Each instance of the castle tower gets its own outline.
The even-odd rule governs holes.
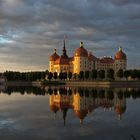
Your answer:
[[[49,71],[53,73],[55,72],[54,66],[55,62],[59,57],[59,56],[56,51],[56,49],[54,49],[54,53],[50,56],[49,67]]]
[[[126,71],[127,63],[127,58],[126,54],[122,51],[122,47],[120,46],[118,51],[116,53],[114,57],[115,63],[114,61],[114,66],[115,74],[115,76],[117,72],[121,69],[124,71],[125,69]]]
[[[84,47],[83,42],[80,42],[80,47],[77,49],[76,50],[74,54],[74,73],[79,73],[81,71],[85,71],[89,69],[88,64],[88,52]]]

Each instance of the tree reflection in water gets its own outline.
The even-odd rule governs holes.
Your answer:
[[[41,96],[49,95],[49,103],[51,111],[52,111],[56,114],[57,112],[61,111],[63,115],[64,124],[65,126],[67,113],[69,109],[72,109],[77,117],[80,119],[80,123],[82,124],[85,117],[87,116],[96,109],[100,107],[104,109],[104,111],[108,111],[113,110],[117,115],[119,120],[121,120],[123,115],[126,110],[126,99],[129,98],[134,98],[132,99],[140,98],[140,89],[122,88],[80,88],[60,87],[41,87],[43,88],[37,87],[0,87],[1,94],[6,94],[10,95],[16,92],[16,93],[20,93],[22,95],[26,94],[43,95]]]
[[[121,120],[122,118],[123,113],[126,111],[126,98],[130,98],[131,96],[134,100],[135,99],[140,97],[140,89],[121,89],[115,88],[117,89],[112,89],[84,88],[70,88],[66,87],[68,88],[50,88],[46,88],[47,92],[50,96],[49,97],[50,109],[55,113],[56,113],[60,110],[64,110],[62,111],[63,113],[64,123],[65,125],[67,111],[70,109],[72,109],[77,117],[80,119],[80,123],[82,124],[85,117],[93,111],[98,108],[102,108],[106,111],[107,110],[114,110],[118,117],[118,120]],[[65,109],[65,113],[64,111]]]

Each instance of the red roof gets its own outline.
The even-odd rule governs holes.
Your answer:
[[[88,110],[78,110],[76,111],[75,112],[76,116],[80,119],[84,119],[88,113]]]
[[[114,55],[115,60],[126,60],[126,55],[122,50],[121,48],[117,53],[116,51],[115,57]]]
[[[76,48],[75,55],[75,56],[88,57],[88,52],[87,51],[83,46],[83,41],[82,43],[81,41],[80,46],[77,50]]]
[[[100,59],[100,63],[106,63],[111,64],[109,63],[114,63],[114,60],[112,58],[108,57],[104,57]]]
[[[97,60],[97,58],[96,57],[92,55],[92,54],[91,52],[88,56],[88,58],[90,61]]]
[[[126,111],[126,107],[123,107],[119,105],[118,105],[116,106],[115,107],[115,112],[118,114],[122,114]]]
[[[74,59],[74,57],[69,57],[69,61],[73,61]]]
[[[59,109],[59,107],[55,105],[51,105],[50,108],[50,110],[54,112],[55,114]]]
[[[50,56],[50,61],[56,61],[59,57],[59,56],[56,52],[54,53]]]
[[[59,57],[55,62],[55,64],[65,65],[69,65],[69,60],[70,59],[66,58]]]

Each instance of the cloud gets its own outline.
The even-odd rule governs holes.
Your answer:
[[[63,45],[63,39],[66,34],[67,36],[67,48],[69,52],[69,55],[73,55],[73,53],[78,46],[79,48],[79,41],[83,40],[85,44],[85,47],[91,51],[94,51],[94,54],[98,56],[105,55],[114,55],[115,51],[117,51],[117,46],[121,44],[128,55],[129,53],[128,60],[128,66],[130,67],[134,66],[133,62],[129,59],[133,58],[136,63],[136,67],[140,67],[138,60],[135,53],[140,52],[139,44],[140,28],[140,4],[139,0],[99,0],[101,1],[95,0],[94,1],[88,0],[70,0],[72,1],[64,0],[57,1],[53,0],[9,0],[0,0],[0,53],[1,57],[0,62],[5,67],[0,69],[3,70],[9,69],[9,64],[11,63],[10,69],[27,70],[44,69],[48,69],[48,62],[49,56],[52,52],[53,48],[57,48],[58,52],[61,53],[61,49]]]

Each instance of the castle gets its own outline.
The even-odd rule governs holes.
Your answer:
[[[123,52],[121,47],[119,47],[119,50],[115,53],[114,58],[105,56],[106,57],[99,58],[95,57],[92,53],[87,51],[84,47],[84,46],[83,42],[80,42],[80,47],[76,49],[73,56],[71,57],[68,56],[67,53],[65,45],[65,41],[64,39],[64,44],[62,52],[62,55],[60,56],[57,54],[56,49],[55,49],[53,54],[50,56],[49,67],[49,71],[53,73],[56,72],[58,73],[63,72],[72,72],[74,75],[74,73],[79,74],[80,71],[84,71],[99,70],[103,70],[107,71],[109,69],[113,69],[116,74],[118,70],[123,69],[121,70],[126,70],[127,64],[127,57],[125,53]]]

